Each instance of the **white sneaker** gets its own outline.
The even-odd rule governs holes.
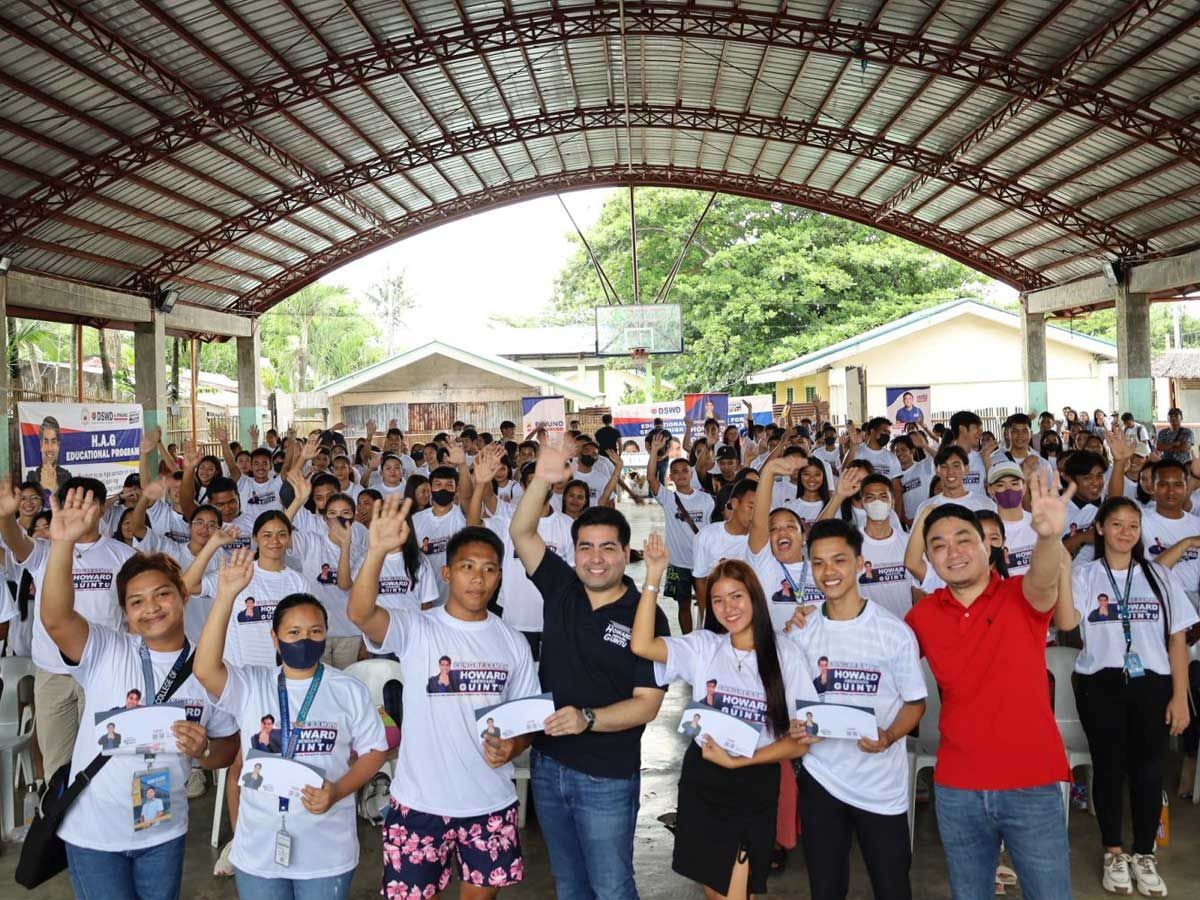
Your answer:
[[[229,877],[234,875],[235,871],[230,859],[232,839],[224,845],[221,851],[213,870],[214,876]]]
[[[1157,871],[1156,864],[1156,858],[1154,854],[1135,854],[1132,858],[1132,868],[1138,891],[1142,896],[1151,897],[1168,897],[1167,887]]]
[[[1127,896],[1133,894],[1133,883],[1130,871],[1130,856],[1124,853],[1118,854],[1106,852],[1104,856],[1102,882],[1102,888],[1107,892]]]
[[[196,799],[204,795],[207,789],[208,784],[206,772],[200,768],[192,768],[186,782],[186,794],[189,799]]]

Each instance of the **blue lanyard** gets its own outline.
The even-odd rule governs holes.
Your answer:
[[[151,705],[163,702],[170,693],[189,655],[190,649],[190,642],[185,638],[182,650],[164,679],[162,685],[155,692],[153,668],[149,651],[144,641],[139,641],[138,649],[145,688],[143,700],[145,705]]]
[[[780,562],[784,575],[793,593],[796,602],[800,604],[803,600],[803,589],[797,587],[796,583],[792,578],[786,564]],[[801,574],[801,586],[806,580],[806,572],[808,564],[806,560],[802,565]]]
[[[292,729],[289,714],[289,704],[284,675],[281,671],[278,676],[278,694],[280,713],[282,755],[287,759],[293,759],[299,743],[300,728]],[[312,704],[318,691],[323,675],[323,665],[319,662],[297,717],[297,725],[304,723],[307,719]]]
[[[1130,652],[1132,644],[1129,603],[1132,583],[1134,561],[1131,559],[1128,567],[1123,594],[1119,592],[1112,571],[1105,557],[1102,562],[1112,589],[1118,600],[1118,610],[1121,620],[1126,644],[1125,649],[1126,655]]]

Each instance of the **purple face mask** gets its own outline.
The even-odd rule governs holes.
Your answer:
[[[1011,489],[1009,490],[997,491],[994,495],[995,501],[999,507],[1006,509],[1014,509],[1020,507],[1023,499],[1023,491],[1019,489]]]

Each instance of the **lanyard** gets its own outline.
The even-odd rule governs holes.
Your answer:
[[[1129,603],[1132,583],[1133,569],[1133,561],[1131,560],[1128,567],[1125,581],[1124,594],[1119,592],[1112,571],[1106,558],[1102,562],[1112,589],[1118,600],[1118,610],[1122,623],[1125,641],[1125,650],[1126,654],[1130,652],[1132,644]]]
[[[154,686],[154,675],[149,651],[144,641],[140,641],[138,649],[145,687],[144,701],[145,705],[149,705],[161,703],[171,694],[171,690],[185,664],[190,652],[190,644],[186,638],[182,649],[156,693]]]
[[[292,759],[297,751],[300,734],[300,728],[292,729],[289,714],[289,704],[284,675],[281,671],[278,676],[278,696],[280,712],[282,755],[287,759]],[[301,724],[307,720],[308,713],[318,691],[323,675],[323,664],[318,663],[303,703],[297,715],[297,724]]]
[[[796,603],[802,603],[803,599],[803,593],[802,588],[798,588],[796,583],[791,576],[786,564],[780,562],[783,573],[792,591]],[[800,582],[802,586],[806,580],[807,560],[802,564]]]

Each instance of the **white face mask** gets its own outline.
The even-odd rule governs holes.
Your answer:
[[[888,519],[892,508],[889,502],[882,500],[871,500],[866,502],[862,505],[868,518],[873,521],[882,521]]]

